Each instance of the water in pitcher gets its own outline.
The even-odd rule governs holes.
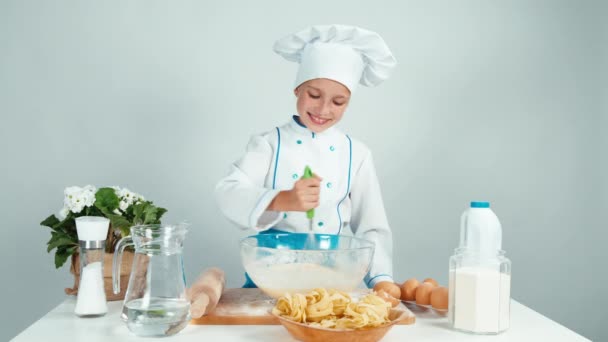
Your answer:
[[[118,242],[114,256],[113,277],[113,289],[116,294],[120,289],[120,278],[118,274],[122,253],[127,246],[134,246],[135,250],[133,264],[123,306],[122,318],[131,332],[139,336],[163,336],[172,335],[183,329],[189,323],[189,303],[186,299],[186,290],[182,250],[184,238],[187,231],[187,224],[171,225],[152,224],[131,227],[131,235],[123,238]]]
[[[189,310],[190,306],[188,302],[184,300],[180,300],[160,298],[150,298],[149,300],[143,299],[134,300],[127,303],[123,311],[123,319],[127,322],[128,328],[138,336],[167,336],[172,335],[182,330],[189,323]]]

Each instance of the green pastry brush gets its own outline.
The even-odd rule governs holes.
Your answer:
[[[306,213],[306,215],[309,220],[309,231],[312,233],[313,229],[314,207],[313,209],[309,209]],[[306,167],[305,165],[304,175],[303,173],[302,179],[308,179],[313,177],[313,174],[311,168],[307,165]]]

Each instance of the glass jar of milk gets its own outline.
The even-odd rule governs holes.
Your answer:
[[[471,202],[471,207],[462,214],[461,225],[460,245],[450,259],[449,286],[449,321],[454,329],[475,334],[497,334],[508,329],[510,321],[510,301],[511,261],[505,257],[505,253],[501,248],[502,233],[500,223],[490,208],[488,202]]]

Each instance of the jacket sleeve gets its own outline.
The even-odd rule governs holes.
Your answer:
[[[392,248],[392,233],[388,223],[382,198],[380,187],[373,162],[371,153],[367,150],[367,154],[355,176],[350,193],[352,206],[351,223],[351,228],[356,237],[359,237],[375,243],[375,250],[370,269],[364,280],[367,286],[371,288],[377,283],[383,281],[393,281]]]
[[[244,156],[231,165],[229,174],[218,183],[215,190],[216,200],[222,212],[228,219],[244,229],[249,228],[261,231],[272,227],[282,218],[283,212],[265,210],[280,190],[263,187],[270,168],[273,154],[273,148],[263,136],[253,136],[249,142]]]

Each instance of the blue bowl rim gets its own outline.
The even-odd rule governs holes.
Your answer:
[[[354,248],[330,249],[278,249],[276,248],[253,245],[247,242],[251,240],[256,239],[261,236],[267,236],[271,237],[301,235],[310,235],[307,233],[293,233],[287,232],[285,233],[279,233],[257,234],[245,237],[240,240],[240,245],[263,250],[286,251],[302,253],[315,252],[330,252],[334,253],[339,252],[353,251],[367,249],[371,249],[372,252],[375,252],[375,243],[371,241],[361,238],[349,235],[339,234],[331,234],[315,233],[314,236],[322,236],[344,238],[357,240],[367,245]]]

